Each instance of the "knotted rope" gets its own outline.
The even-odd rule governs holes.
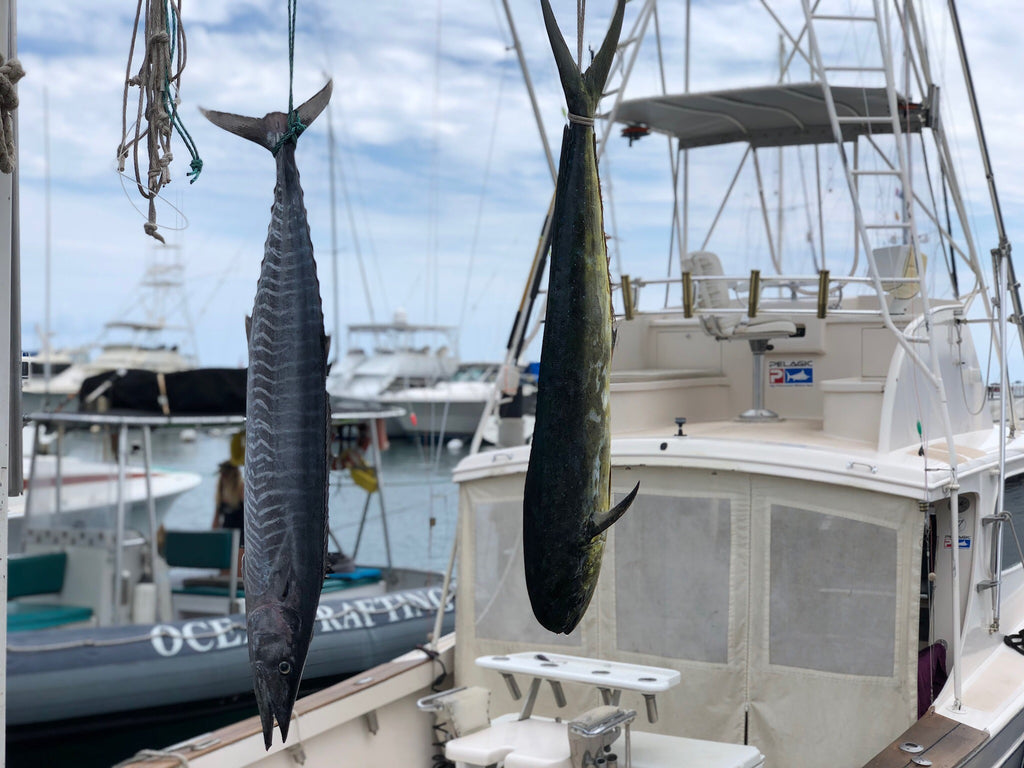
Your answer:
[[[176,130],[192,156],[189,177],[192,184],[202,171],[202,162],[191,136],[185,128],[178,113],[180,79],[187,59],[186,40],[180,20],[180,0],[139,0],[127,66],[123,100],[122,139],[117,151],[119,173],[123,173],[129,154],[133,160],[136,184],[141,196],[149,202],[148,219],[143,230],[161,242],[165,240],[157,231],[155,200],[161,189],[171,181],[169,167],[174,158],[171,149],[172,132]],[[139,87],[138,105],[133,136],[129,137],[128,116],[128,99],[130,87]],[[144,53],[141,67],[136,75],[131,74],[140,22],[145,30]],[[144,137],[148,159],[148,171],[144,184],[139,155]]]
[[[294,54],[294,47],[296,23],[297,0],[288,0],[289,48],[289,94],[288,117],[288,128],[274,146],[272,152],[275,156],[283,145],[288,142],[297,143],[298,136],[307,128],[301,121],[293,105]]]
[[[15,165],[15,152],[13,119],[12,112],[18,105],[18,98],[16,84],[25,74],[20,62],[16,59],[8,59],[0,68],[0,133],[0,173],[9,174],[13,172]]]

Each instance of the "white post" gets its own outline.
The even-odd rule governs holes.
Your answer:
[[[6,676],[8,544],[8,482],[10,463],[10,442],[11,415],[7,406],[11,397],[11,380],[9,375],[0,376],[0,403],[4,404],[0,411],[0,766],[6,765]],[[14,207],[15,179],[14,174],[0,174],[0,234],[0,257],[0,358],[9,362],[12,356],[11,323],[13,287],[11,278],[16,254]],[[15,0],[9,0],[0,5],[0,42],[5,60],[16,56]],[[17,137],[17,120],[15,116],[15,134]]]

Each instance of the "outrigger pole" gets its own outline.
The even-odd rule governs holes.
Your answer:
[[[1000,349],[1000,415],[999,420],[1000,436],[996,508],[992,520],[996,522],[993,565],[992,593],[993,620],[989,631],[998,633],[1001,611],[1003,523],[1008,517],[1005,511],[1005,480],[1007,407],[1012,415],[1011,438],[1016,424],[1016,416],[1011,398],[1007,356],[1008,348],[1008,323],[1016,324],[1021,347],[1024,352],[1024,327],[1021,298],[1011,255],[1011,246],[1006,232],[988,148],[955,0],[948,0],[949,11],[974,123],[997,231],[998,245],[991,251],[998,311],[998,337]],[[1005,301],[1008,294],[1013,306],[1013,318],[1007,318]]]

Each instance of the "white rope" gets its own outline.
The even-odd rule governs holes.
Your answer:
[[[176,637],[172,632],[165,630],[157,632],[151,631],[145,635],[101,640],[87,638],[73,641],[41,645],[8,645],[7,649],[8,653],[27,653],[68,650],[76,648],[91,647],[98,648],[149,642],[158,637]],[[360,607],[349,602],[344,610],[318,621],[327,619],[340,620],[351,614],[374,616],[388,614],[406,606],[410,606],[426,610],[419,604],[402,596],[397,602],[377,608]],[[245,624],[233,621],[230,625],[206,632],[195,633],[190,637],[195,640],[215,639],[220,636],[236,631],[246,630]]]
[[[66,650],[77,648],[92,647],[99,648],[150,642],[154,639],[160,637],[176,637],[172,632],[163,630],[155,633],[151,632],[141,636],[133,636],[103,640],[99,640],[87,638],[79,640],[40,645],[8,645],[7,653],[29,653]],[[233,622],[229,626],[217,630],[191,635],[195,639],[213,639],[233,631],[245,631],[245,624]]]
[[[18,105],[18,98],[16,84],[25,74],[20,62],[16,59],[8,59],[0,68],[0,133],[0,173],[9,174],[13,172],[15,165],[16,150],[14,142],[14,132],[12,112]]]
[[[580,116],[570,112],[567,112],[568,121],[585,127],[593,127],[595,123],[595,119],[591,117]]]

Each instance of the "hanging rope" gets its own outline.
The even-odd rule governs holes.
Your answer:
[[[294,48],[296,21],[297,0],[288,0],[289,46],[289,92],[288,115],[288,128],[275,145],[272,152],[275,156],[282,146],[289,141],[296,143],[299,135],[307,128],[301,121],[293,104],[294,54]]]
[[[118,169],[123,174],[129,155],[133,161],[136,185],[141,196],[149,202],[148,219],[143,230],[161,242],[166,242],[157,230],[155,200],[161,189],[171,182],[169,167],[173,159],[170,140],[176,130],[191,155],[189,180],[192,184],[199,176],[203,164],[193,140],[184,125],[178,112],[180,80],[187,58],[185,34],[180,20],[180,0],[139,0],[128,60],[123,100],[122,139],[117,151]],[[133,135],[129,137],[128,114],[129,89],[139,87],[138,105]],[[133,76],[132,69],[140,23],[145,35],[143,61],[137,74]],[[144,184],[139,155],[145,138],[148,171]]]
[[[13,120],[12,111],[18,107],[18,97],[15,85],[26,74],[17,59],[8,59],[0,68],[0,133],[0,173],[9,174],[14,171],[16,153],[15,149]]]

